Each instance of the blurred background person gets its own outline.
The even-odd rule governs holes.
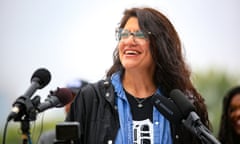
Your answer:
[[[50,129],[52,130],[48,130],[42,133],[38,141],[38,144],[53,144],[55,140],[56,136],[56,134],[55,129]],[[66,87],[70,89],[74,98],[75,98],[75,97],[80,89],[81,88],[88,84],[88,82],[84,80],[80,79],[75,79],[77,80],[72,81],[68,83],[67,83]],[[69,112],[70,106],[72,102],[72,101],[70,102],[64,106],[65,114],[67,114]]]
[[[221,118],[220,127],[219,131],[218,136],[219,139],[222,144],[240,144],[240,86],[235,86],[237,87],[234,87],[228,91],[223,100],[223,105]]]

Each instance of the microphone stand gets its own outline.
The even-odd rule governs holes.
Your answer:
[[[36,120],[36,114],[37,116],[36,108],[40,103],[40,98],[38,95],[31,100],[30,98],[26,98],[23,102],[23,100],[19,100],[21,101],[20,103],[25,107],[24,112],[19,114],[14,120],[15,121],[20,121],[21,123],[22,139],[22,144],[27,144],[29,140],[29,143],[32,144],[30,134],[30,121],[32,121]]]
[[[207,144],[221,144],[211,133],[202,123],[200,120],[200,119],[196,113],[195,112],[191,112],[185,121],[184,119],[183,121],[183,125],[199,138],[202,142],[202,143]]]
[[[30,134],[29,130],[30,128],[30,124],[29,120],[24,118],[24,120],[21,120],[21,124],[22,138],[22,144],[27,144],[29,139],[30,139]]]

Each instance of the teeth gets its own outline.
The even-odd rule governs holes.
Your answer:
[[[127,50],[126,52],[125,50],[125,54],[138,54],[139,52],[131,50]]]
[[[240,125],[240,120],[238,120],[236,121],[237,125]]]

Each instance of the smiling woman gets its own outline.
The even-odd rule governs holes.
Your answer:
[[[182,126],[180,126],[169,120],[160,112],[156,109],[152,101],[154,95],[160,95],[163,97],[169,97],[170,90],[177,89],[183,91],[196,107],[196,111],[205,125],[209,127],[208,115],[206,110],[206,106],[202,97],[197,91],[190,80],[190,72],[187,65],[184,60],[182,53],[182,49],[180,39],[174,27],[168,19],[158,10],[148,7],[133,7],[135,8],[126,9],[116,32],[118,43],[116,48],[113,53],[113,63],[106,75],[106,79],[90,84],[82,89],[78,94],[71,107],[70,112],[67,118],[68,121],[77,121],[82,124],[81,131],[81,137],[77,142],[85,144],[125,143],[137,143],[135,144],[145,143],[149,144],[158,143],[164,144],[167,143],[184,144],[188,143],[195,144],[201,143],[201,140],[194,136]]]
[[[159,9],[163,12],[171,19],[183,40],[186,51],[186,57],[193,67],[193,70],[205,70],[214,66],[219,66],[225,70],[230,71],[229,75],[239,73],[239,61],[240,45],[239,41],[240,9],[239,10],[240,1],[208,1],[210,0],[194,1],[185,0],[177,1],[155,0],[137,0],[126,1],[118,0],[108,0],[104,3],[100,0],[88,1],[44,0],[40,1],[16,0],[0,0],[0,16],[1,20],[0,25],[0,60],[1,71],[0,78],[1,103],[4,108],[0,110],[0,122],[4,123],[11,107],[13,101],[19,96],[29,83],[29,77],[32,71],[41,66],[48,67],[53,73],[53,79],[49,86],[38,93],[43,97],[47,95],[49,91],[57,86],[64,85],[67,80],[80,76],[85,79],[95,81],[102,77],[107,68],[112,64],[111,57],[112,50],[115,48],[114,31],[124,8],[140,5],[148,5]],[[63,112],[52,111],[44,116],[46,118],[55,118]],[[207,97],[206,101],[210,101]],[[206,87],[207,92],[209,88]]]
[[[223,100],[222,116],[221,117],[220,128],[219,132],[218,137],[222,144],[239,144],[240,142],[240,86],[235,86],[237,87],[234,87],[228,91]]]
[[[153,76],[154,68],[154,63],[151,54],[149,46],[150,43],[148,34],[142,31],[139,26],[138,23],[138,19],[135,17],[130,17],[122,31],[118,34],[119,36],[119,46],[118,44],[119,56],[120,60],[125,69],[127,75],[127,70],[131,70],[136,69],[135,74],[139,73],[139,69],[142,69],[141,73],[144,75],[144,73],[151,77]],[[138,94],[138,97],[143,98],[145,97],[143,96],[147,94],[140,95]],[[156,88],[152,84],[152,88],[153,92]]]

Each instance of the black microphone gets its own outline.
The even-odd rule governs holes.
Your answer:
[[[31,84],[30,86],[25,93],[21,96],[13,103],[13,107],[12,110],[7,119],[9,122],[11,119],[15,119],[18,115],[20,113],[24,113],[23,110],[24,112],[27,106],[28,109],[28,105],[26,105],[26,100],[29,105],[30,98],[34,93],[37,89],[40,89],[44,87],[50,82],[51,76],[50,72],[47,69],[43,68],[39,68],[41,69],[37,69],[33,74],[31,78]]]
[[[170,122],[174,122],[172,123],[179,125],[177,124],[181,124],[181,120],[183,119],[183,115],[181,111],[178,109],[176,105],[172,100],[158,94],[154,94],[152,97],[152,100],[154,105],[160,113],[161,112]]]
[[[199,117],[195,111],[195,107],[194,106],[180,90],[176,89],[175,89],[170,92],[170,97],[175,103],[183,114],[184,118],[182,121],[183,125],[191,132],[199,138],[203,142],[207,144],[220,144],[220,142],[212,135],[211,131],[204,126],[201,121]]]
[[[55,91],[50,91],[50,93],[47,98],[44,103],[42,103],[36,108],[39,113],[45,111],[47,109],[55,107],[62,107],[72,101],[74,97],[73,94],[70,89],[66,88],[57,88],[57,90]]]
[[[187,115],[188,116],[190,112],[195,111],[195,107],[194,106],[187,98],[179,89],[175,89],[171,91],[169,97],[170,95],[170,100],[171,98],[181,112],[183,113],[185,119],[186,117],[187,119]]]

